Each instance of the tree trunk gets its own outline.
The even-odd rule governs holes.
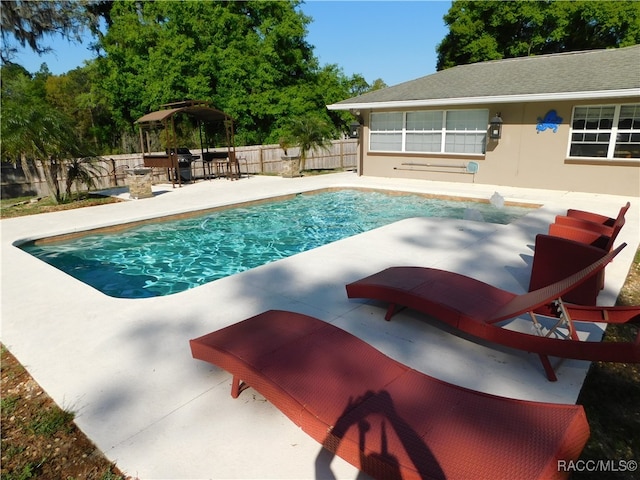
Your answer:
[[[27,158],[25,153],[21,153],[20,156],[20,161],[22,170],[25,176],[25,177],[29,183],[33,183],[33,173],[31,169],[31,166]]]
[[[48,161],[42,160],[41,163],[45,177],[46,183],[49,189],[50,195],[52,199],[57,204],[61,202],[62,198],[60,190],[60,186],[58,180],[59,165],[57,161],[50,158]]]

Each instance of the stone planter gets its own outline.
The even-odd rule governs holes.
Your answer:
[[[151,198],[153,196],[152,189],[152,168],[135,168],[127,170],[127,184],[129,188],[130,198],[135,199]]]
[[[301,176],[300,169],[300,156],[282,156],[281,158],[283,161],[283,167],[282,171],[281,176],[285,178],[292,178]]]

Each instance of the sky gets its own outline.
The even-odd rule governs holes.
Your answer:
[[[370,85],[377,79],[381,79],[389,86],[418,78],[435,72],[437,59],[436,48],[448,32],[443,19],[451,5],[451,1],[423,0],[406,1],[332,0],[308,0],[301,7],[302,12],[313,19],[308,26],[307,42],[314,47],[314,53],[322,65],[337,64],[346,75],[361,74]],[[39,71],[42,63],[46,63],[52,74],[60,75],[83,65],[84,61],[94,58],[93,53],[88,48],[89,40],[83,45],[74,44],[57,36],[46,38],[45,43],[54,49],[52,53],[40,56],[27,49],[21,50],[13,60],[32,73]]]

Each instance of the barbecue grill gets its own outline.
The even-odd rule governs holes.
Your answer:
[[[180,147],[177,149],[177,153],[180,176],[183,181],[192,181],[192,174],[191,163],[200,157],[192,155],[188,148],[184,147]]]

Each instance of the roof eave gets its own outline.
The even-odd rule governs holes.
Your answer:
[[[364,102],[342,103],[327,105],[328,110],[354,110],[423,107],[458,105],[493,104],[502,103],[521,103],[551,101],[617,98],[640,97],[640,87],[630,89],[606,90],[598,91],[566,92],[489,96],[445,98],[414,100],[404,100],[380,102]]]

